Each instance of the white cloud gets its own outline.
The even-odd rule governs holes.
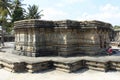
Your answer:
[[[104,6],[100,7],[100,10],[106,12],[112,12],[115,11],[113,12],[119,11],[119,7],[111,5],[112,4],[107,4]]]
[[[55,4],[55,6],[60,7],[65,7],[65,6],[77,3],[81,3],[87,0],[59,0],[58,3]]]
[[[62,3],[58,3],[56,4],[55,5],[55,6],[60,7],[64,7],[66,5]]]
[[[120,20],[120,7],[114,6],[110,4],[107,4],[99,8],[99,12],[92,14],[90,14],[86,12],[81,15],[81,17],[77,17],[78,20],[99,20],[111,23],[114,25],[118,25],[116,24],[120,23],[119,18]]]
[[[70,3],[71,4],[79,2],[82,2],[86,0],[63,0],[67,3]]]
[[[43,15],[42,19],[53,20],[65,19],[66,18],[68,14],[67,13],[62,11],[63,10],[59,10],[54,8],[45,8],[43,12],[44,16]]]
[[[120,21],[119,18],[120,20],[120,7],[111,5],[112,4],[107,4],[103,6],[101,6],[98,8],[98,12],[91,14],[89,12],[85,12],[81,14],[81,13],[78,12],[79,16],[78,17],[75,15],[71,15],[71,13],[68,13],[58,8],[57,10],[57,7],[52,7],[42,9],[45,11],[43,11],[44,17],[43,15],[42,19],[51,20],[62,20],[67,19],[71,18],[69,19],[80,20],[99,20],[103,21],[108,22],[114,25],[119,25]],[[61,7],[63,6],[66,7],[64,5],[60,4],[57,5]]]

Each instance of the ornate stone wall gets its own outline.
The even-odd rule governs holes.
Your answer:
[[[114,32],[114,41],[119,42],[120,42],[120,29],[115,29]]]
[[[22,20],[24,21],[19,21],[15,22],[15,43],[15,51],[19,51],[19,55],[34,56],[55,56],[55,55],[59,56],[63,56],[82,55],[86,54],[88,55],[92,55],[99,54],[99,52],[103,49],[107,48],[109,45],[110,40],[109,37],[109,33],[111,30],[111,24],[98,21],[87,21],[81,22],[69,20],[59,21],[52,21],[34,20]]]

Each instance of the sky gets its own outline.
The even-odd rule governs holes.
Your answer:
[[[39,11],[44,10],[40,13],[45,15],[40,19],[47,20],[64,20],[68,19],[72,20],[83,21],[88,20],[86,21],[93,20],[97,20],[106,22],[110,23],[114,26],[115,25],[120,25],[120,0],[23,0],[22,3],[27,5],[25,6],[23,7],[26,8],[28,7],[28,5],[32,5],[34,4],[38,6],[39,7]]]

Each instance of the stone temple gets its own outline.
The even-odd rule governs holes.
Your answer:
[[[26,20],[18,21],[14,23],[15,37],[15,47],[13,53],[16,54],[21,55],[34,57],[43,56],[66,56],[85,55],[96,55],[101,53],[101,51],[108,47],[109,47],[111,33],[112,29],[112,25],[108,23],[103,22],[94,20],[92,21],[77,21],[69,20],[53,21],[49,21],[32,19],[30,20]]]

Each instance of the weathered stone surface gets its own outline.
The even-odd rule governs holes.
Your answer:
[[[28,62],[26,67],[28,72],[36,72],[46,70],[54,68],[53,67],[53,62],[51,61],[41,61],[43,62],[31,63]]]
[[[69,62],[65,63],[67,62],[56,62],[58,61],[54,62],[54,65],[57,70],[59,70],[67,72],[74,72],[78,70],[83,68],[84,66],[83,65],[83,61],[81,60],[73,62],[71,62],[67,63]]]
[[[108,23],[106,23],[99,21],[77,21],[68,20],[58,21],[53,21],[35,20],[22,20],[24,21],[19,21],[15,22],[14,27],[15,25],[15,50],[17,51],[21,51],[20,55],[31,56],[31,57],[46,56],[68,56],[84,54],[91,55],[99,54],[101,50],[102,50],[108,47],[110,42],[109,33],[111,30],[112,25]]]
[[[46,69],[54,68],[56,65],[56,69],[62,70],[63,71],[72,72],[77,71],[82,68],[86,68],[86,67],[90,69],[98,70],[103,71],[107,71],[111,69],[111,68],[119,71],[120,69],[120,57],[118,56],[115,55],[111,56],[82,56],[66,57],[68,58],[62,57],[57,57],[59,56],[51,57],[36,57],[38,58],[32,57],[23,56],[15,55],[10,53],[5,52],[7,51],[9,51],[7,50],[4,52],[1,52],[0,55],[0,63],[2,67],[3,68],[8,70],[12,72],[25,72],[23,71],[35,72],[43,70],[48,70]],[[52,66],[54,63],[54,66],[48,67],[50,65],[46,63],[49,63],[49,61],[52,61]],[[116,54],[118,55],[120,53]],[[45,66],[40,66],[43,65]],[[82,64],[81,62],[82,60]],[[23,63],[25,64],[22,64]]]
[[[13,62],[15,63],[10,63],[6,61],[7,62],[1,61],[1,66],[5,69],[11,72],[22,72],[26,71],[26,64],[23,62],[17,63]]]
[[[110,61],[110,68],[115,70],[120,71],[120,62],[118,61]]]
[[[86,60],[85,63],[86,66],[84,66],[90,69],[101,71],[105,71],[105,72],[109,70],[110,69],[109,62],[104,62],[98,61],[94,61],[88,60],[90,61]]]

